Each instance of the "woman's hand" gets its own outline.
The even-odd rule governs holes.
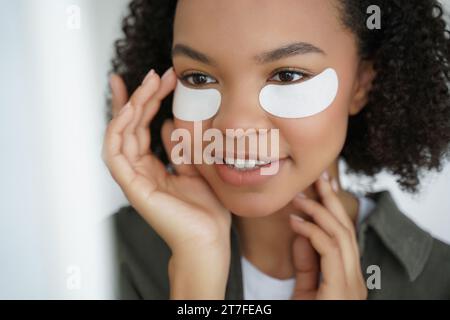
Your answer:
[[[161,78],[152,70],[133,94],[126,104],[109,124],[105,135],[103,149],[103,158],[113,177],[120,186],[131,204],[165,241],[172,250],[173,258],[169,267],[169,272],[177,282],[176,287],[187,290],[187,284],[183,283],[186,278],[176,271],[181,269],[197,270],[197,274],[190,274],[193,283],[209,286],[210,291],[202,289],[200,294],[183,298],[201,298],[201,294],[205,294],[204,298],[213,298],[224,295],[229,263],[231,213],[222,205],[208,185],[198,173],[192,165],[173,165],[177,174],[169,174],[162,162],[151,153],[150,145],[151,141],[149,125],[159,109],[161,102],[176,86],[176,76],[172,68]],[[119,110],[118,106],[126,97],[123,81],[115,74],[111,80],[113,103],[113,110]],[[169,120],[164,123],[162,130],[162,137],[166,152],[170,155],[172,146],[170,136],[174,128],[173,122]],[[212,279],[206,273],[198,275],[198,270],[205,271],[205,263],[209,263],[215,275],[220,270],[224,276]],[[222,292],[212,294],[211,290],[217,289]],[[204,279],[194,279],[198,276]],[[192,292],[196,289],[191,287]]]
[[[296,208],[306,215],[313,221],[307,221],[296,215],[291,215],[291,225],[293,230],[300,235],[294,240],[293,249],[294,265],[296,269],[296,285],[292,299],[367,299],[367,291],[364,279],[361,272],[359,252],[356,237],[355,228],[352,222],[332,187],[327,172],[316,183],[316,187],[323,205],[312,199],[300,196],[291,201]]]

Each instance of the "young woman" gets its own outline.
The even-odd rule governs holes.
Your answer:
[[[441,169],[450,147],[450,93],[447,85],[450,78],[450,42],[441,7],[435,0],[396,1],[326,0],[225,0],[188,0],[170,1],[134,0],[130,6],[131,13],[123,21],[124,39],[117,41],[111,81],[113,118],[105,135],[103,158],[131,204],[115,215],[121,261],[121,287],[124,298],[164,299],[339,299],[391,298],[450,298],[450,274],[441,271],[450,269],[450,248],[413,224],[396,206],[388,191],[356,195],[340,188],[338,160],[343,159],[351,172],[372,176],[384,169],[398,177],[398,183],[406,192],[419,192],[421,170]],[[190,93],[219,92],[221,106],[208,117],[200,118],[203,130],[217,128],[227,140],[227,129],[262,129],[279,131],[278,173],[261,178],[261,167],[251,165],[244,171],[236,164],[169,164],[174,143],[170,136],[175,129],[185,129],[194,137],[194,122],[172,115],[173,91],[182,89]],[[375,4],[381,13],[381,28],[368,28],[367,8]],[[180,93],[177,105],[189,104]],[[309,107],[317,111],[302,115]]]

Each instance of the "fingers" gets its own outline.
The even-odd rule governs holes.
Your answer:
[[[318,192],[322,202],[325,206],[340,222],[343,225],[349,230],[354,230],[354,225],[338,197],[331,184],[331,181],[328,173],[325,171],[321,178],[316,181],[316,188]]]
[[[320,255],[320,267],[323,277],[323,281],[325,285],[331,284],[335,284],[341,287],[345,287],[345,276],[343,276],[345,271],[339,246],[334,240],[319,227],[313,223],[306,221],[298,216],[294,215],[291,215],[291,227],[296,232],[309,240],[314,248]]]
[[[177,174],[181,175],[194,176],[198,176],[199,174],[194,165],[190,164],[174,164],[171,154],[172,148],[174,147],[174,143],[171,139],[172,132],[175,130],[173,120],[166,120],[162,127],[161,134],[163,143],[165,150],[169,157],[173,167]]]
[[[149,152],[150,131],[145,135],[136,133],[136,128],[140,122],[144,109],[144,105],[155,96],[158,101],[163,98],[166,93],[168,87],[167,83],[161,90],[161,79],[152,69],[145,78],[143,82],[135,91],[128,102],[113,120],[109,124],[105,135],[104,144],[102,153],[105,161],[113,176],[119,184],[124,185],[136,176],[131,164],[140,158],[140,150],[147,140],[147,144],[145,149]],[[159,103],[154,105],[155,109],[159,108]],[[113,77],[112,83],[116,82],[117,78]],[[119,100],[116,95],[116,103]],[[156,109],[153,114],[157,113]]]
[[[162,100],[174,87],[173,85],[174,81],[173,79],[174,75],[168,72],[162,80],[153,69],[151,70],[145,78],[140,87],[138,87],[131,97],[129,103],[134,110],[134,115],[133,119],[128,125],[124,132],[124,136],[123,153],[132,163],[144,155],[150,154],[150,148],[151,138],[149,126],[151,121],[158,111]],[[173,69],[168,70],[173,72]]]
[[[122,108],[124,107],[128,100],[128,95],[126,86],[123,80],[120,76],[116,74],[112,74],[110,78],[111,97],[112,109],[112,114],[113,118],[117,116]]]
[[[346,282],[350,285],[357,286],[361,281],[362,277],[361,273],[360,260],[355,230],[353,223],[333,188],[328,175],[324,174],[316,182],[316,187],[320,199],[320,203],[313,199],[309,199],[304,196],[293,199],[292,203],[294,207],[310,217],[317,225],[321,229],[336,243],[339,248],[342,261],[345,272]]]
[[[147,102],[149,98],[155,94],[159,87],[159,83],[160,79],[156,72],[152,69],[147,75],[140,86],[136,89],[130,98],[130,102],[134,107],[143,106]]]
[[[292,246],[294,267],[296,271],[296,284],[292,299],[306,300],[307,299],[313,299],[318,288],[320,271],[319,258],[310,241],[305,237],[300,235],[295,238]]]
[[[140,119],[136,128],[136,133],[139,138],[139,152],[141,156],[149,152],[151,141],[151,137],[149,127],[151,122],[159,110],[160,105],[163,99],[164,99],[175,89],[176,85],[176,76],[173,68],[169,68],[165,73],[160,80],[160,84],[158,89],[150,99],[146,103],[143,109],[143,113]]]
[[[134,116],[132,106],[126,105],[116,117],[111,121],[106,130],[102,153],[103,159],[115,180],[121,185],[125,185],[135,177],[134,171],[127,160],[121,152],[123,141],[123,132]]]
[[[143,82],[135,91],[128,102],[134,110],[134,115],[133,120],[129,123],[124,132],[124,137],[123,152],[130,162],[134,162],[141,156],[140,147],[144,142],[140,141],[139,137],[136,132],[136,128],[139,123],[143,113],[144,105],[156,92],[159,89],[160,81],[159,77],[152,68]]]
[[[132,109],[130,105],[126,105],[120,112],[116,117],[111,120],[106,130],[104,142],[102,151],[102,155],[105,160],[120,153],[122,144],[122,135],[126,127],[133,118],[134,114]]]
[[[138,127],[147,127],[159,109],[159,106],[163,99],[164,99],[175,89],[177,81],[176,75],[172,68],[169,68],[165,73],[160,80],[160,85],[158,89],[153,96],[152,99],[148,100],[145,106],[143,115],[139,122]]]
[[[317,180],[315,185],[318,193],[320,197],[321,201],[328,210],[346,229],[350,235],[353,248],[356,256],[359,256],[359,250],[356,235],[354,222],[350,218],[344,207],[341,202],[336,193],[333,189],[328,173],[325,171],[321,178]]]
[[[355,274],[356,270],[358,257],[356,252],[354,250],[353,241],[349,232],[328,210],[314,200],[306,198],[297,197],[292,202],[293,206],[312,218],[317,225],[319,227],[338,245],[340,252],[341,260],[342,258],[347,279],[350,279]]]

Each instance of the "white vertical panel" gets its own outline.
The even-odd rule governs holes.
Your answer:
[[[0,282],[0,299],[21,297],[36,298],[48,295],[48,278],[43,275],[48,274],[48,268],[51,263],[46,244],[49,235],[46,221],[36,213],[43,212],[44,202],[39,191],[41,184],[41,174],[36,169],[39,165],[39,132],[40,126],[35,122],[39,112],[34,106],[31,97],[35,91],[30,80],[30,68],[32,63],[26,59],[30,48],[24,37],[18,36],[25,33],[23,11],[27,5],[22,1],[5,1],[1,1],[0,22],[1,38],[3,43],[0,64],[0,146],[1,150],[0,165],[0,250],[1,263]]]
[[[6,150],[1,159],[2,192],[0,245],[3,269],[0,273],[0,298],[112,298],[111,264],[109,235],[104,219],[125,200],[109,176],[100,158],[104,127],[106,76],[111,51],[106,42],[112,43],[119,30],[119,14],[125,3],[120,1],[21,0],[23,1],[2,1],[2,23],[8,45],[2,56],[2,104],[0,113],[2,150]],[[69,17],[65,9],[74,4],[81,9],[81,29],[69,29],[67,23]],[[103,48],[97,46],[97,39],[102,39]],[[103,32],[99,32],[98,25],[103,25]]]

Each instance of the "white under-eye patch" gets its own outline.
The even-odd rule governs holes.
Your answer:
[[[219,91],[215,89],[195,89],[185,86],[179,79],[174,93],[173,104],[173,113],[176,118],[185,121],[203,121],[212,118],[219,110],[221,102],[221,95]]]
[[[320,113],[331,105],[337,95],[338,87],[338,77],[336,72],[333,68],[328,68],[320,74],[309,80],[294,84],[282,84],[284,85],[272,84],[268,85],[263,88],[260,93],[260,103],[262,108],[267,112],[275,116],[286,118],[301,118],[311,116]]]

